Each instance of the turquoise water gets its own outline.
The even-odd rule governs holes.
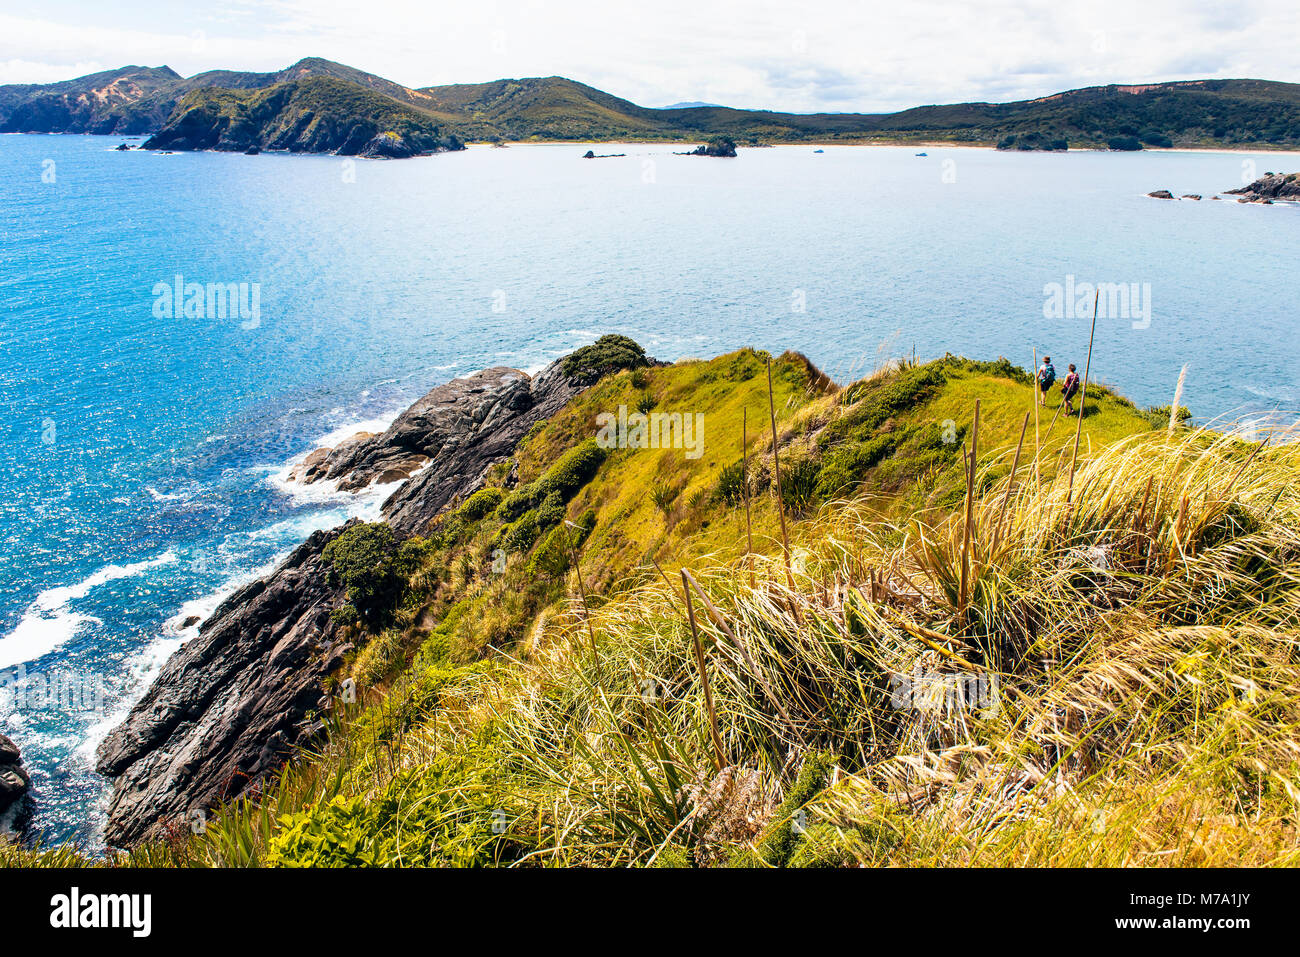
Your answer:
[[[1059,371],[1086,353],[1088,319],[1043,317],[1046,284],[1093,281],[1150,285],[1150,316],[1099,320],[1093,373],[1143,405],[1169,403],[1181,365],[1190,364],[1184,401],[1200,419],[1298,408],[1295,246],[1300,209],[1208,201],[1248,173],[1300,169],[1300,158],[1201,153],[1025,155],[954,149],[783,148],[744,151],[734,162],[672,156],[670,147],[598,147],[628,157],[583,162],[584,145],[514,146],[390,163],[320,156],[114,153],[117,138],[0,136],[0,451],[0,729],[18,741],[35,776],[36,827],[46,838],[94,841],[105,788],[91,770],[94,746],[187,632],[181,624],[315,529],[376,508],[376,500],[292,496],[277,480],[285,465],[333,431],[384,420],[438,382],[492,364],[533,369],[604,332],[628,333],[664,360],[748,346],[800,350],[842,381],[900,354],[1006,356],[1028,367],[1033,349],[1052,352]],[[186,281],[256,285],[257,318],[158,316],[155,285]],[[1205,193],[1202,203],[1147,200],[1148,190]],[[81,691],[75,706],[51,706],[50,684]]]

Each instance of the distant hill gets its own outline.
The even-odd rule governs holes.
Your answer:
[[[167,131],[176,144],[213,138],[174,134],[178,126],[230,107],[234,100],[194,93],[265,91],[290,83],[328,79],[332,84],[290,94],[300,106],[307,102],[328,114],[313,127],[344,124],[347,109],[364,108],[357,129],[374,122],[395,104],[410,112],[398,114],[424,135],[472,140],[700,140],[725,135],[739,143],[941,141],[1015,149],[1190,147],[1300,148],[1300,85],[1251,79],[1207,80],[1092,87],[1019,102],[928,105],[888,114],[837,113],[797,114],[692,104],[647,108],[573,80],[556,76],[413,88],[328,60],[308,57],[279,72],[257,73],[217,70],[184,79],[167,67],[129,66],[54,84],[0,86],[0,132],[76,132],[126,134]],[[285,142],[282,129],[274,124],[250,138],[260,142]],[[246,98],[245,109],[263,117],[266,101]],[[292,142],[333,142],[339,137],[310,134]]]
[[[147,149],[246,151],[251,149],[399,158],[464,148],[458,137],[446,133],[430,114],[411,107],[391,97],[343,79],[309,74],[302,78],[278,83],[263,89],[194,89],[183,97],[165,126],[143,145]]]

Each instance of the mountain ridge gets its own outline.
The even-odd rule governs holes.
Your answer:
[[[558,76],[515,78],[412,88],[359,69],[317,57],[306,57],[281,70],[264,73],[215,69],[184,78],[170,68],[132,65],[50,84],[0,85],[0,132],[63,132],[129,135],[159,132],[177,120],[187,96],[203,90],[264,91],[285,83],[328,79],[365,90],[427,116],[440,131],[468,141],[599,141],[603,140],[678,141],[725,135],[741,144],[930,141],[1024,149],[1074,147],[1266,147],[1300,149],[1300,84],[1254,79],[1203,79],[1086,87],[1021,101],[928,104],[890,113],[794,113],[715,106],[645,107],[576,80]],[[356,95],[341,86],[334,88],[342,101]],[[388,109],[367,99],[371,113]]]

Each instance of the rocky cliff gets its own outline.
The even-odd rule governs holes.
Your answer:
[[[26,794],[30,783],[30,778],[24,769],[19,749],[8,737],[0,733],[0,819]]]
[[[105,838],[111,846],[128,846],[184,823],[189,815],[243,794],[281,766],[290,752],[320,729],[308,715],[323,706],[321,680],[339,667],[348,648],[330,615],[344,600],[341,587],[333,584],[321,553],[341,529],[315,533],[269,575],[229,597],[201,627],[198,635],[171,658],[143,698],[100,746],[98,770],[115,779]],[[296,472],[297,481],[331,481],[346,489],[358,489],[412,475],[383,505],[384,518],[401,535],[425,532],[443,509],[481,487],[487,468],[507,456],[535,423],[557,412],[584,387],[556,362],[533,378],[515,369],[495,367],[435,388],[404,413],[381,435],[364,436],[333,449],[318,450]]]

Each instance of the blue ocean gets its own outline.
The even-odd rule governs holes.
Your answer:
[[[676,156],[670,146],[595,147],[625,157],[583,161],[586,145],[521,145],[392,162],[287,155],[161,154],[114,150],[116,137],[0,135],[0,344],[0,730],[17,741],[33,774],[34,833],[44,841],[96,845],[107,787],[93,772],[93,749],[206,612],[315,529],[378,510],[377,499],[292,492],[284,481],[287,464],[334,435],[379,427],[432,386],[491,364],[532,370],[607,331],[631,335],[660,359],[713,355],[745,345],[802,351],[840,382],[862,375],[895,356],[955,353],[1031,364],[1034,350],[1083,365],[1091,316],[1090,283],[1123,285],[1124,311],[1098,319],[1093,374],[1142,405],[1168,404],[1183,364],[1189,367],[1183,400],[1198,420],[1275,415],[1299,408],[1295,251],[1300,209],[1209,199],[1265,172],[1300,170],[1300,156],[1203,152],[1025,154],[954,148],[785,147],[743,150],[735,161]],[[235,288],[240,309],[187,311],[167,289]],[[1159,187],[1206,198],[1169,202],[1145,197]]]

